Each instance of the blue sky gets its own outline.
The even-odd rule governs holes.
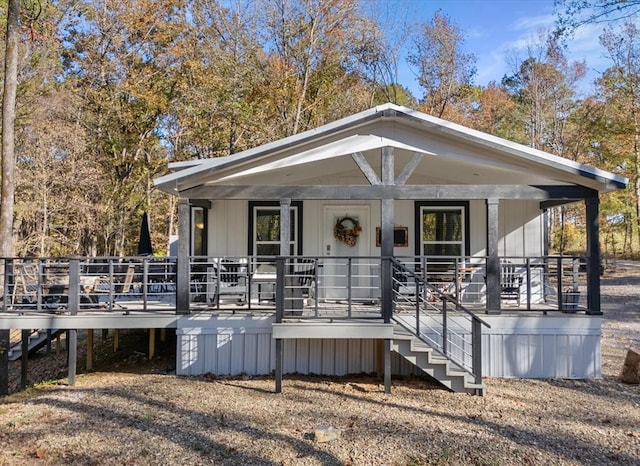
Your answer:
[[[536,43],[540,31],[552,29],[556,18],[553,0],[381,0],[387,9],[387,14],[392,14],[397,22],[404,19],[407,23],[428,22],[439,9],[449,17],[452,22],[459,27],[465,36],[465,51],[477,55],[475,84],[485,85],[492,81],[499,82],[505,74],[512,74],[509,57],[523,58],[527,46]],[[591,92],[593,80],[609,66],[598,38],[604,28],[600,26],[584,26],[578,29],[569,43],[568,57],[573,60],[586,60],[589,71],[587,76],[580,87],[583,92]],[[415,81],[415,75],[403,66],[400,75],[400,83],[410,88],[416,96],[420,98],[420,92]]]

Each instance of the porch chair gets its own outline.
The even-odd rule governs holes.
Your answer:
[[[226,296],[236,296],[239,303],[245,303],[247,300],[247,288],[248,274],[246,261],[242,259],[238,260],[222,259],[218,263],[214,263],[212,267],[208,267],[207,272],[207,294],[209,295],[211,303],[217,305],[221,297]]]
[[[316,268],[316,260],[309,258],[299,258],[293,265],[294,269],[293,274],[297,277],[297,281],[296,285],[300,288],[303,298],[312,300],[315,299],[315,285],[317,273]]]
[[[523,279],[522,275],[517,270],[515,264],[506,261],[501,264],[500,287],[500,295],[501,299],[515,299],[519,308],[520,305],[520,290],[522,285]]]
[[[38,263],[29,263],[25,262],[14,266],[14,283],[12,301],[15,306],[25,306],[36,305],[37,299],[38,289],[40,285],[40,273]]]

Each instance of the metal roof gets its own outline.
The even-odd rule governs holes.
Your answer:
[[[486,160],[493,159],[502,163],[510,163],[517,168],[543,174],[548,177],[551,172],[554,178],[567,183],[582,185],[604,192],[625,188],[629,180],[622,176],[478,131],[407,108],[388,103],[304,132],[238,153],[218,158],[171,164],[170,168],[179,170],[155,179],[155,185],[166,192],[175,193],[206,183],[223,183],[231,179],[288,167],[299,166],[310,161],[317,162],[340,156],[381,147],[392,147],[432,155],[449,156],[434,153],[415,141],[408,141],[406,136],[394,137],[385,137],[366,131],[385,121],[397,127],[414,131],[425,141],[435,137],[448,141],[452,145],[459,144],[483,154]]]

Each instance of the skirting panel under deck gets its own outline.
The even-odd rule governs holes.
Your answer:
[[[514,377],[527,378],[556,378],[585,379],[601,377],[601,317],[576,314],[559,314],[543,316],[482,316],[492,327],[483,329],[483,375],[488,376],[506,378]]]
[[[483,328],[483,375],[497,377],[552,378],[595,378],[601,376],[601,355],[600,351],[601,317],[573,315],[553,316],[501,316],[481,316],[491,325],[490,329]],[[275,344],[272,333],[273,317],[240,317],[184,316],[177,320],[177,371],[179,375],[199,375],[209,373],[220,375],[268,375],[275,369]],[[326,323],[326,338],[308,338],[284,339],[283,373],[335,375],[373,373],[380,369],[381,348],[378,340],[367,338],[358,339],[332,338],[331,323]],[[403,359],[394,357],[392,373],[405,375],[418,372]]]

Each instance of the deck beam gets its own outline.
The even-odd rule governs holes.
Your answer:
[[[81,315],[30,314],[0,313],[0,329],[6,330],[13,329],[87,329],[114,328],[128,329],[151,328],[176,328],[179,316],[174,314],[135,314],[125,315],[119,313],[96,315]]]
[[[497,185],[401,185],[384,183],[371,185],[320,185],[298,186],[242,185],[202,185],[187,190],[180,193],[181,198],[204,197],[215,199],[238,200],[271,199],[340,200],[360,200],[383,199],[412,200],[421,199],[456,200],[482,200],[487,198],[548,201],[550,200],[575,201],[594,197],[594,190],[578,186],[555,185],[541,186]]]

